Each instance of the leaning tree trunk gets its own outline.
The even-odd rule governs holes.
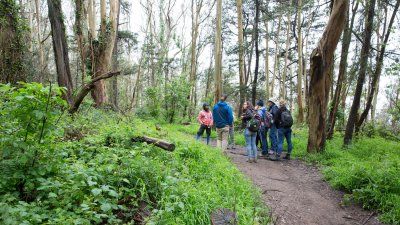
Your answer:
[[[392,26],[394,22],[400,3],[400,0],[397,0],[397,2],[393,11],[385,36],[385,38],[380,48],[375,70],[373,74],[373,78],[371,84],[371,89],[367,98],[366,108],[365,108],[358,121],[356,124],[356,132],[358,132],[361,126],[366,119],[370,109],[371,109],[372,103],[381,73],[383,65],[383,61],[387,43],[388,43],[389,37],[392,30]]]
[[[255,50],[256,56],[255,65],[255,69],[253,82],[252,89],[252,102],[254,106],[256,102],[257,92],[257,84],[258,80],[259,64],[259,49],[258,44],[259,40],[259,28],[258,30],[259,19],[260,9],[259,4],[259,0],[255,0],[255,11],[256,9],[255,15],[254,34]]]
[[[217,0],[217,11],[216,15],[217,21],[216,27],[215,46],[215,91],[214,102],[217,103],[222,94],[222,42],[221,38],[222,32],[222,0]]]
[[[72,102],[71,98],[73,89],[73,85],[72,80],[69,64],[68,49],[66,37],[65,26],[63,21],[62,10],[60,1],[47,0],[48,8],[49,18],[51,25],[51,31],[53,43],[53,47],[57,72],[58,85],[67,89],[65,94],[63,96],[67,101],[70,105]]]
[[[327,139],[331,139],[333,137],[336,120],[336,115],[339,107],[340,99],[340,95],[342,92],[343,84],[346,80],[347,66],[347,62],[349,50],[351,39],[351,32],[353,28],[354,22],[355,17],[359,2],[354,0],[355,6],[353,7],[352,14],[351,23],[349,20],[349,13],[346,17],[346,24],[343,35],[342,47],[341,58],[339,66],[339,73],[336,87],[331,109],[329,113],[327,135]]]
[[[323,150],[325,146],[326,138],[325,128],[326,124],[326,117],[330,86],[332,81],[332,77],[330,77],[330,69],[334,60],[333,56],[345,24],[345,20],[348,6],[348,0],[335,0],[329,20],[322,37],[319,42],[317,47],[313,51],[310,58],[311,63],[310,68],[310,74],[311,76],[309,94],[309,136],[307,148],[308,152],[318,152]]]
[[[367,15],[363,41],[363,45],[361,50],[360,61],[360,67],[358,75],[357,83],[353,101],[345,131],[344,142],[345,145],[349,145],[353,137],[353,133],[355,125],[358,120],[358,111],[360,108],[360,104],[363,87],[365,80],[367,67],[367,63],[371,45],[371,40],[373,29],[373,24],[376,0],[371,0],[369,3],[367,10],[368,10]]]

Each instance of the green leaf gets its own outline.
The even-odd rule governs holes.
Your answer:
[[[103,203],[100,208],[102,208],[100,209],[104,212],[107,212],[111,210],[111,205],[108,203]]]
[[[58,195],[52,192],[51,191],[48,195],[49,198],[56,198],[57,196]]]
[[[113,197],[117,197],[116,198],[119,196],[117,192],[113,190],[109,190],[109,195]]]
[[[97,196],[101,194],[102,190],[98,188],[95,188],[91,190],[92,194],[95,196]]]

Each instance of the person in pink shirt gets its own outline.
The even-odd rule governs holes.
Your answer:
[[[209,104],[208,103],[204,103],[203,106],[203,110],[201,111],[200,112],[197,119],[200,124],[200,127],[197,133],[196,140],[199,140],[202,136],[204,132],[205,131],[206,131],[207,139],[206,137],[207,142],[207,146],[210,142],[211,129],[213,125],[213,118],[212,113],[209,108]]]

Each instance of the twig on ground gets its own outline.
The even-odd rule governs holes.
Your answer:
[[[374,216],[375,212],[372,212],[362,224],[363,225],[364,225]]]

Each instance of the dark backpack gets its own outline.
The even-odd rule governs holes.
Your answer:
[[[291,114],[289,110],[286,110],[281,113],[281,126],[287,128],[292,127],[293,123],[293,119]]]
[[[266,111],[265,113],[264,111],[264,116],[263,121],[266,128],[271,128],[273,122],[273,118],[272,114]]]
[[[256,112],[252,111],[253,115],[251,119],[247,122],[247,124],[246,128],[250,130],[248,131],[254,132],[258,132],[260,128],[261,124],[261,119],[260,115]]]

